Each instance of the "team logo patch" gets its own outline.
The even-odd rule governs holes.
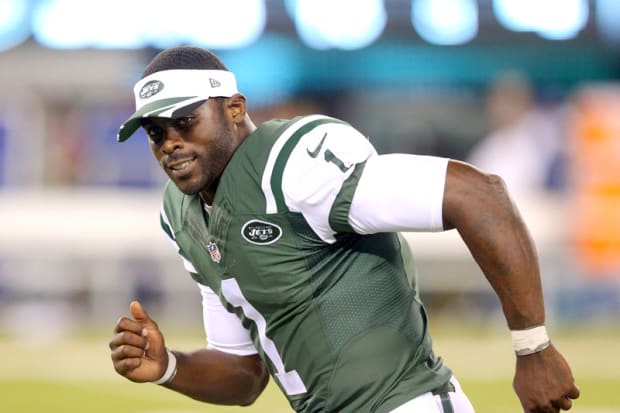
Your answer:
[[[164,86],[162,82],[157,80],[153,80],[146,83],[141,89],[139,93],[140,98],[145,99],[149,98],[163,90]]]
[[[214,242],[210,242],[207,246],[211,259],[216,263],[219,263],[222,257],[218,247]]]
[[[245,240],[253,244],[260,245],[268,245],[274,243],[279,240],[283,233],[282,228],[275,224],[255,219],[247,222],[242,226],[241,233]]]

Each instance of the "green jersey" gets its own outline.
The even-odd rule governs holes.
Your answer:
[[[440,386],[449,380],[451,373],[433,353],[427,326],[427,316],[418,296],[413,264],[407,244],[397,232],[362,233],[352,224],[351,207],[368,159],[376,155],[370,143],[352,127],[336,119],[320,116],[311,116],[285,120],[272,120],[261,125],[238,148],[223,172],[209,214],[197,195],[184,195],[170,182],[165,189],[162,213],[162,225],[191,269],[193,280],[214,290],[227,310],[237,315],[249,333],[258,353],[295,410],[301,412],[388,412],[411,399]]]

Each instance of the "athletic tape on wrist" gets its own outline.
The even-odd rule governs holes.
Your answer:
[[[174,378],[177,372],[177,360],[175,355],[170,351],[166,349],[168,356],[168,364],[166,370],[161,378],[152,382],[159,385],[169,383]]]
[[[545,326],[540,326],[523,330],[511,330],[512,341],[514,350],[517,355],[520,356],[532,354],[542,351],[550,345],[550,341]]]

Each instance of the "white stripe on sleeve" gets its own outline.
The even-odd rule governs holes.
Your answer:
[[[273,171],[273,168],[282,148],[295,132],[305,125],[313,121],[321,119],[328,119],[328,117],[321,115],[312,115],[303,118],[289,126],[277,139],[270,152],[264,171],[261,184],[266,200],[266,213],[273,213],[277,212],[277,207],[271,186],[271,179]]]

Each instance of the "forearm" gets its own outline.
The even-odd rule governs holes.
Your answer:
[[[498,296],[509,326],[513,330],[526,328],[542,324],[545,318],[539,264],[534,244],[525,225],[499,177],[482,173],[464,164],[451,162],[449,167],[452,171],[447,182],[444,218],[447,226],[456,228]]]
[[[264,365],[257,356],[238,356],[213,350],[205,349],[190,353],[174,352],[177,359],[177,372],[173,380],[163,386],[198,400],[209,403],[227,405],[249,405],[258,397],[265,387],[268,381],[268,374]]]

